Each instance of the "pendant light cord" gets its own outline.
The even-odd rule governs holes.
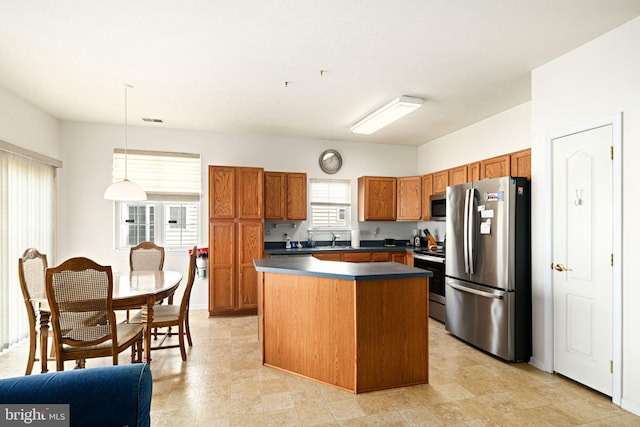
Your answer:
[[[125,89],[125,95],[124,99],[125,103],[124,107],[124,111],[125,135],[125,180],[129,179],[128,178],[127,151],[128,153],[128,123],[127,116],[128,118],[127,109],[127,90],[130,86],[126,84],[124,85]]]

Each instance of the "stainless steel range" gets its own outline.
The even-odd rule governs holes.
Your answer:
[[[433,277],[429,279],[429,316],[441,322],[445,323],[445,308],[446,304],[445,297],[445,254],[442,252],[435,252],[423,250],[416,250],[413,255],[414,263],[414,267],[432,271]]]

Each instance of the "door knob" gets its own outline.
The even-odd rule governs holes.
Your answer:
[[[571,269],[566,267],[562,264],[555,264],[555,267],[552,263],[552,269],[556,269],[555,270],[560,272],[567,271],[572,271]]]

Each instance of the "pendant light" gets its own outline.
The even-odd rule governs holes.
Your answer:
[[[124,83],[125,95],[124,109],[125,137],[125,149],[124,153],[125,169],[125,175],[123,180],[112,184],[106,190],[104,194],[104,199],[110,200],[127,201],[138,201],[147,200],[147,194],[140,186],[128,180],[127,175],[127,151],[128,145],[127,130],[128,126],[127,117],[127,90],[134,87]]]

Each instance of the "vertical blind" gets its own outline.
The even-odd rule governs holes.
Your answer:
[[[56,185],[56,167],[24,156],[0,149],[0,210],[1,214],[0,235],[0,352],[5,350],[22,339],[28,336],[28,322],[18,278],[18,261],[27,247],[34,247],[47,256],[49,264],[53,265]]]

